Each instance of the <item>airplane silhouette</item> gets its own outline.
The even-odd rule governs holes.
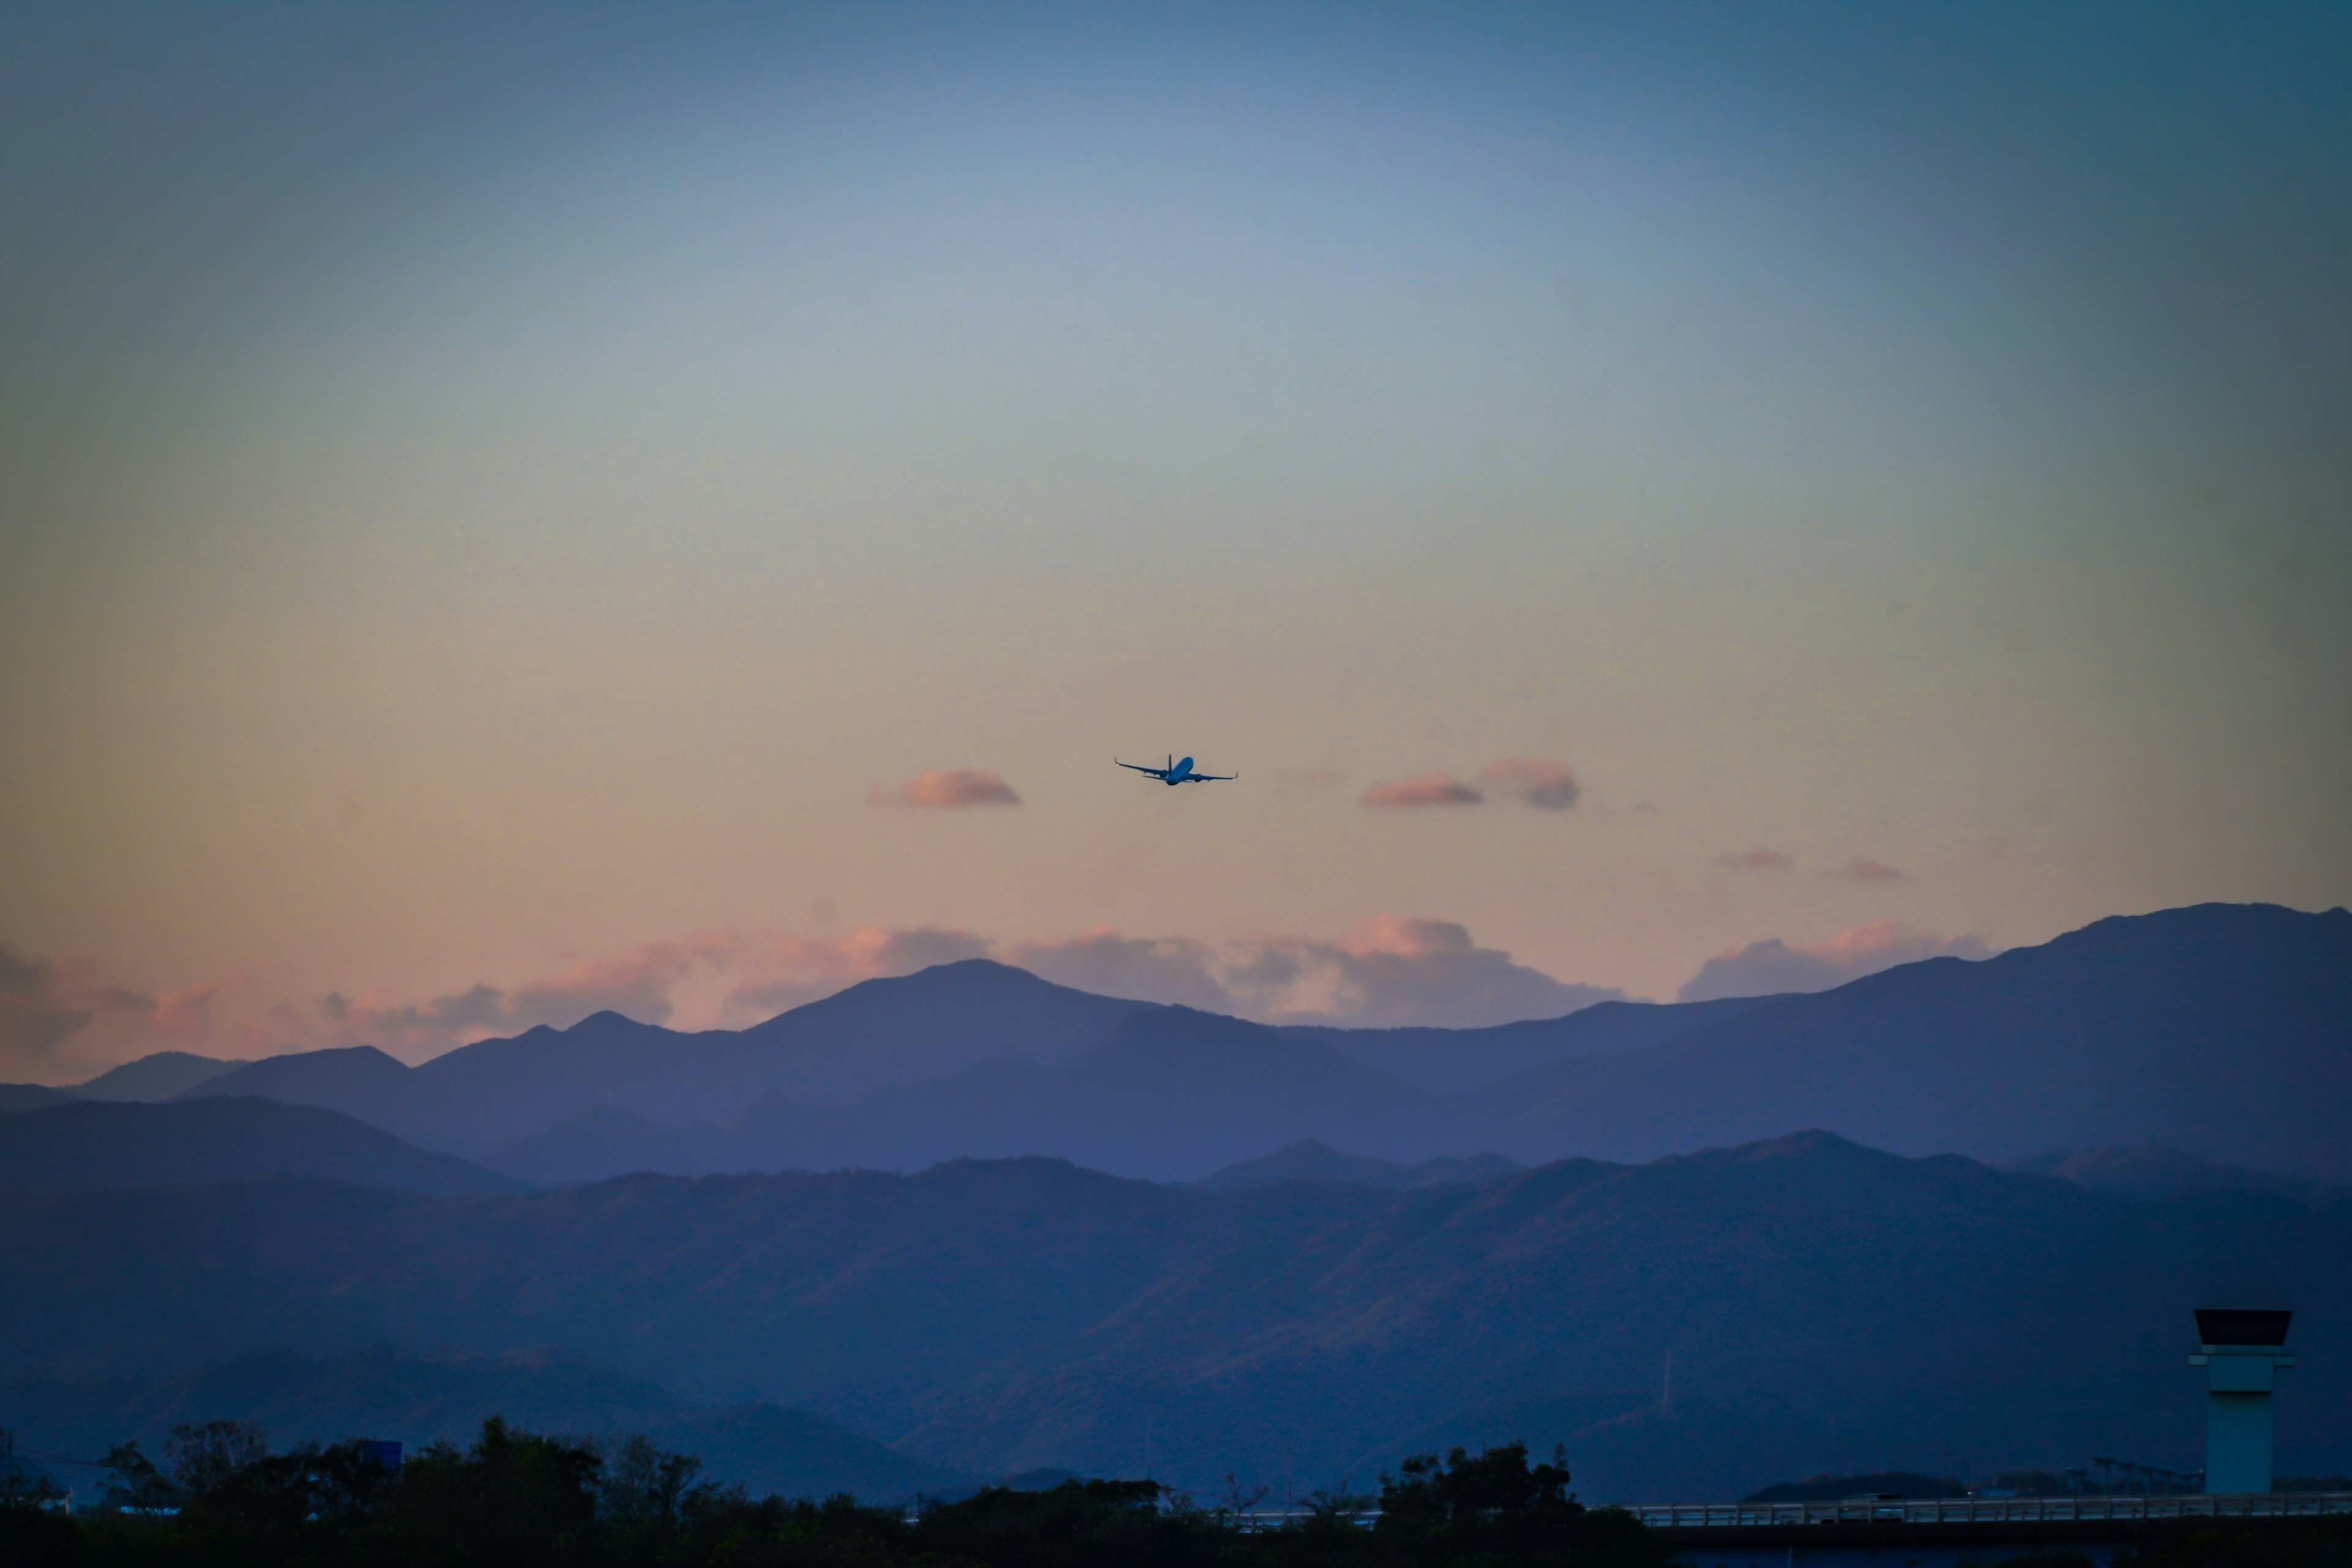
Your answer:
[[[1168,765],[1159,770],[1138,764],[1129,764],[1113,758],[1117,765],[1150,775],[1169,785],[1200,782],[1217,782],[1238,778],[1239,775],[1213,775],[1193,772],[1194,761],[1190,755],[1178,760],[1171,753]]]

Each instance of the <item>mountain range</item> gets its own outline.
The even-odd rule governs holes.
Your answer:
[[[266,1349],[337,1358],[387,1341],[442,1358],[553,1351],[658,1384],[699,1405],[772,1402],[813,1413],[930,1465],[988,1475],[1053,1465],[1097,1475],[1140,1472],[1212,1490],[1226,1470],[1298,1490],[1366,1479],[1406,1453],[1454,1442],[1565,1442],[1588,1498],[1732,1497],[1790,1475],[1907,1468],[1957,1474],[2077,1463],[2095,1453],[2189,1468],[2201,1445],[2203,1388],[2186,1363],[2196,1306],[2286,1305],[2302,1360],[2278,1399],[2282,1466],[2339,1472],[2352,1446],[2352,1208],[2344,1193],[2200,1192],[2145,1202],[1951,1156],[1911,1160],[1810,1133],[1635,1165],[1581,1160],[1406,1192],[1297,1180],[1216,1194],[1118,1178],[1050,1160],[960,1161],[909,1176],[876,1173],[621,1179],[538,1194],[437,1197],[286,1179],[133,1192],[0,1194],[0,1376],[152,1377]]]
[[[1273,1027],[1187,1009],[1092,995],[978,959],[861,984],[744,1030],[679,1034],[610,1014],[459,1048],[413,1068],[368,1047],[290,1054],[237,1066],[173,1053],[134,1063],[70,1092],[79,1097],[207,1099],[255,1096],[338,1110],[416,1143],[538,1184],[591,1181],[639,1169],[685,1174],[847,1166],[915,1171],[947,1158],[1046,1153],[1121,1174],[1188,1181],[1307,1139],[1402,1164],[1490,1152],[1526,1164],[1577,1154],[1633,1161],[1815,1125],[1898,1152],[1957,1152],[2003,1163],[2063,1151],[2160,1144],[2204,1160],[2305,1179],[2352,1180],[2352,1142],[2338,1133],[2352,1096],[2352,913],[2208,905],[2110,920],[1979,963],[1945,957],[1902,966],[1825,993],[1675,1005],[1604,1002],[1563,1017],[1481,1029]],[[0,1110],[58,1102],[62,1090],[0,1088]]]
[[[1815,1125],[1893,1151],[2015,1161],[2058,1150],[2160,1143],[2204,1159],[2311,1179],[2352,1180],[2352,1142],[2339,1133],[2352,1094],[2352,912],[2210,905],[2110,920],[1979,963],[1944,957],[1895,968],[1822,994],[1679,1005],[1604,1003],[1559,1019],[1474,1030],[1276,1028],[1196,1011],[1089,996],[982,960],[867,983],[741,1033],[676,1034],[603,1013],[577,1026],[469,1046],[413,1069],[366,1047],[268,1058],[194,1085],[190,1098],[253,1093],[341,1110],[412,1140],[536,1183],[592,1180],[640,1168],[680,1173],[856,1166],[913,1171],[954,1156],[1055,1155],[1118,1173],[1183,1181],[1305,1139],[1402,1163],[1491,1152],[1527,1164],[1577,1154],[1633,1161]]]

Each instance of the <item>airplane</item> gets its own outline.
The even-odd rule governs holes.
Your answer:
[[[1138,764],[1129,764],[1113,758],[1117,765],[1150,775],[1171,786],[1185,783],[1212,782],[1237,779],[1239,775],[1213,775],[1193,772],[1194,761],[1190,755],[1178,760],[1171,754],[1167,766],[1159,770]]]

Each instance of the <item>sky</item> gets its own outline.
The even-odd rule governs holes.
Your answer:
[[[2110,916],[2217,899],[2325,908],[2352,900],[2352,14],[2339,5],[859,6],[91,4],[0,12],[0,1079],[63,1083],[158,1047],[232,1056],[367,1042],[408,1058],[605,1005],[686,1028],[738,1025],[871,975],[991,955],[1071,984],[1272,1017],[1480,1025],[1597,1001],[1810,987],[1939,952],[1977,957]],[[1110,765],[1175,754],[1239,781],[1171,789]]]

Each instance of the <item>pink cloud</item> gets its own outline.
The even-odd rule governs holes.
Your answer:
[[[1990,956],[1990,949],[1974,935],[1947,939],[1886,921],[1850,929],[1815,945],[1792,945],[1777,937],[1758,942],[1707,960],[1679,993],[1679,1001],[1828,990],[1879,971],[1933,957],[1954,957],[1973,961]]]
[[[1508,952],[1479,946],[1465,927],[1455,922],[1390,915],[1367,920],[1334,941],[1292,938],[1258,939],[1223,978],[1239,1012],[1265,1018],[1342,1023],[1366,1026],[1423,1025],[1473,1026],[1563,1015],[1623,994],[1614,990],[1569,984],[1513,960]]]
[[[1379,807],[1410,807],[1478,805],[1485,799],[1481,793],[1469,784],[1443,773],[1430,773],[1402,781],[1374,785],[1364,793],[1360,804]]]
[[[119,983],[93,960],[24,954],[0,943],[0,1080],[74,1084],[124,1060],[165,1049],[220,1056],[227,1053],[215,1047],[231,1041],[235,1031],[215,1018],[215,1002],[235,990],[250,985],[250,976],[237,973],[156,994]]]
[[[1713,858],[1713,864],[1720,868],[1741,870],[1782,870],[1790,868],[1793,864],[1791,858],[1780,852],[1766,848],[1759,848],[1743,851],[1721,853]]]
[[[1003,960],[1057,984],[1108,995],[1191,1006],[1210,1011],[1234,1011],[1233,998],[1216,976],[1218,955],[1208,944],[1181,938],[1129,939],[1107,929],[1056,942],[1031,942],[1013,944],[1002,952]]]
[[[1905,879],[1904,873],[1870,857],[1857,856],[1849,860],[1843,868],[1823,873],[1824,877],[1862,882],[1885,883]]]
[[[886,792],[877,786],[869,796],[869,804],[947,808],[957,808],[984,805],[1019,805],[1021,798],[999,774],[982,769],[925,770],[892,792]]]
[[[1574,807],[1580,795],[1580,785],[1566,764],[1551,760],[1537,758],[1513,758],[1497,761],[1480,770],[1476,781],[1515,796],[1528,805],[1544,810],[1562,811]]]

